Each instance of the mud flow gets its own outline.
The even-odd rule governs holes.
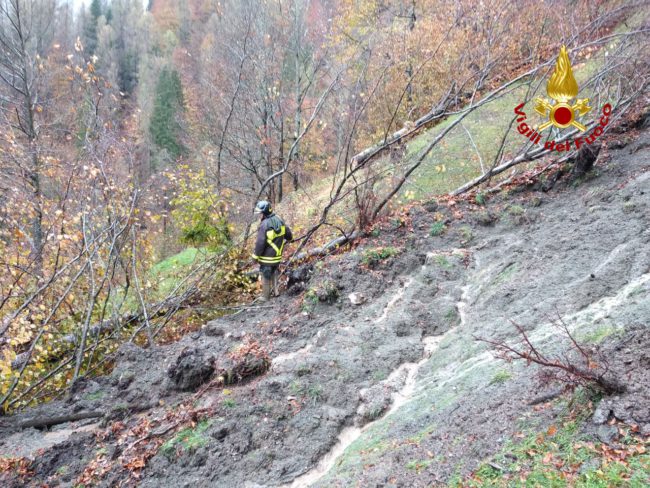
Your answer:
[[[455,208],[415,206],[409,212],[407,225],[385,224],[375,237],[364,238],[354,250],[332,256],[305,274],[298,288],[272,302],[273,308],[255,308],[205,324],[201,331],[171,345],[144,350],[132,345],[121,348],[113,374],[84,382],[69,400],[49,404],[0,420],[0,456],[31,459],[29,479],[8,471],[0,476],[3,486],[77,486],[86,475],[93,486],[191,487],[424,487],[445,485],[455,476],[466,476],[505,445],[525,424],[545,429],[560,416],[560,402],[538,410],[534,405],[539,396],[557,397],[557,385],[541,381],[537,368],[499,360],[479,337],[515,343],[520,339],[512,322],[519,324],[534,342],[546,351],[561,353],[569,346],[558,334],[556,319],[559,315],[573,335],[607,355],[611,373],[625,381],[625,392],[604,396],[582,428],[586,434],[602,435],[612,417],[636,424],[644,435],[650,434],[650,332],[650,136],[646,133],[599,159],[595,175],[577,184],[559,183],[547,193],[532,185],[509,195],[494,195],[486,208],[465,202]],[[100,412],[101,416],[40,429],[20,427],[27,421],[82,412]],[[269,352],[270,362],[235,361],[232,353],[253,342]],[[370,266],[364,264],[364,252],[389,245],[398,252]],[[431,237],[430,227],[441,214],[448,224],[445,233]],[[143,462],[133,468],[134,452]],[[302,290],[313,290],[309,301]]]

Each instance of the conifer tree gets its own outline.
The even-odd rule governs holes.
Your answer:
[[[160,73],[156,87],[153,111],[149,129],[153,141],[160,151],[166,151],[171,158],[175,159],[179,157],[183,151],[183,147],[180,138],[181,126],[179,122],[179,117],[183,109],[183,96],[181,80],[177,71],[169,68],[164,68]]]
[[[98,40],[97,27],[99,18],[102,14],[101,0],[92,0],[90,7],[89,15],[85,15],[85,12],[82,12],[83,29],[85,52],[89,55],[94,55],[97,47]]]

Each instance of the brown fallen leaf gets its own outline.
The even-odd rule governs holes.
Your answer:
[[[550,452],[547,452],[544,456],[542,460],[543,464],[545,464],[547,465],[551,463],[553,456],[554,455]]]

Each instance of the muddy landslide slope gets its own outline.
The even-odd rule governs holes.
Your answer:
[[[134,346],[123,347],[112,375],[80,384],[70,400],[49,404],[0,421],[0,456],[30,458],[29,474],[21,479],[15,470],[2,473],[3,486],[47,486],[240,487],[419,487],[444,485],[454,476],[466,476],[527,425],[551,426],[561,407],[535,408],[539,395],[553,397],[557,386],[539,379],[538,368],[497,360],[480,337],[499,341],[517,341],[516,322],[541,349],[560,352],[569,346],[554,324],[559,316],[576,337],[587,343],[611,344],[611,373],[626,383],[626,392],[605,397],[590,422],[594,432],[612,416],[635,424],[650,435],[648,331],[650,319],[650,134],[646,132],[615,149],[602,152],[594,175],[573,184],[559,182],[551,192],[536,191],[535,187],[492,197],[484,206],[463,203],[450,207],[432,202],[411,208],[407,215],[387,221],[353,250],[330,258],[298,273],[290,291],[270,304],[214,321],[177,343],[144,351]],[[73,413],[100,412],[103,417],[56,425],[49,431],[19,428],[26,420]],[[237,366],[234,355],[258,346],[269,351],[271,360]],[[441,235],[430,235],[435,219],[448,223]],[[229,386],[214,381],[220,375]]]

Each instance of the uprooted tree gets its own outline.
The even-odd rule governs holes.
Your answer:
[[[571,388],[582,386],[597,389],[609,394],[625,392],[625,386],[620,379],[615,377],[611,374],[607,358],[597,349],[580,343],[576,339],[563,319],[559,316],[552,324],[567,341],[566,351],[544,352],[541,346],[534,343],[522,325],[511,321],[518,334],[519,342],[515,343],[503,340],[497,340],[480,337],[475,337],[476,340],[483,342],[492,346],[495,356],[508,362],[517,361],[524,361],[529,365],[533,364],[541,367],[540,376],[545,383],[555,381]]]

